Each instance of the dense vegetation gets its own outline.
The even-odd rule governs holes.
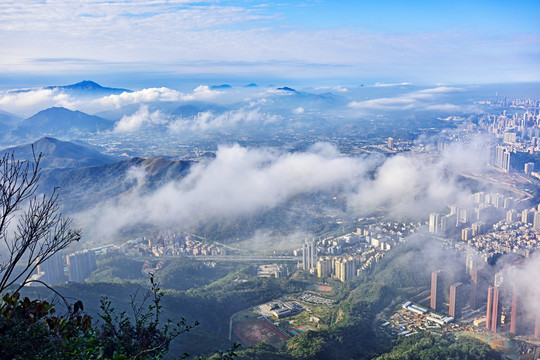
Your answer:
[[[161,300],[164,294],[151,276],[151,287],[138,298],[134,296],[130,297],[131,313],[115,310],[111,301],[103,296],[100,302],[99,322],[91,316],[83,313],[84,307],[80,300],[71,305],[64,299],[66,306],[66,314],[57,314],[55,304],[40,300],[31,300],[27,297],[21,299],[19,292],[4,295],[0,304],[0,358],[7,359],[161,359],[168,350],[171,340],[183,333],[189,331],[199,323],[188,324],[183,317],[175,322],[163,318]]]
[[[392,351],[377,358],[377,360],[496,360],[500,359],[500,353],[492,349],[488,345],[467,337],[459,337],[457,338],[450,334],[442,336],[425,333],[421,333],[413,336],[400,338],[396,345]]]

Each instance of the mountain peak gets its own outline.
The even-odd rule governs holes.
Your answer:
[[[282,87],[276,89],[278,90],[285,91],[293,92],[296,92],[296,90],[292,88],[288,87],[284,86],[286,87]]]
[[[104,94],[102,93],[118,94],[124,92],[131,92],[131,90],[124,89],[120,88],[114,88],[104,87],[97,83],[93,81],[89,80],[84,80],[77,83],[68,85],[58,86],[49,86],[45,89],[59,89],[65,91],[80,93],[91,93]]]
[[[83,80],[83,81],[70,85],[64,86],[65,88],[78,89],[92,90],[99,89],[103,89],[103,87],[97,83],[90,80]]]
[[[65,136],[65,134],[71,134],[83,132],[94,132],[108,130],[112,129],[114,122],[76,110],[70,110],[63,107],[52,107],[47,109],[43,110],[24,120],[19,124],[17,128],[12,131],[12,135],[26,138],[36,136],[50,135],[57,136]]]
[[[232,86],[228,84],[222,84],[220,85],[212,85],[210,88],[214,90],[224,89],[228,89],[232,88]]]

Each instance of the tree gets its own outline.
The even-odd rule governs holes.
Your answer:
[[[152,273],[150,279],[150,288],[143,293],[141,302],[137,303],[137,294],[131,296],[131,307],[132,313],[130,317],[125,311],[118,314],[112,306],[112,302],[103,296],[100,307],[101,311],[99,315],[103,322],[97,331],[105,358],[116,358],[121,355],[131,359],[161,359],[168,350],[170,342],[176,337],[183,333],[188,332],[194,327],[199,325],[198,321],[189,325],[184,317],[175,323],[170,319],[164,322],[161,317],[162,313],[161,300],[164,294]],[[187,358],[188,354],[184,354],[183,358]]]
[[[0,244],[6,247],[1,251],[0,262],[0,294],[4,293],[8,287],[18,284],[13,293],[18,293],[22,287],[31,282],[30,277],[37,267],[58,252],[64,249],[71,243],[80,239],[80,230],[71,230],[71,219],[62,216],[57,203],[58,195],[55,188],[50,195],[36,195],[39,186],[41,153],[37,155],[33,152],[33,161],[21,160],[16,160],[13,153],[5,153],[0,159]],[[12,222],[17,216],[18,221],[14,228]]]

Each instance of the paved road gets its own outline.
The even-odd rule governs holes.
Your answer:
[[[220,261],[243,262],[280,262],[287,261],[296,262],[301,261],[302,257],[286,256],[248,256],[234,255],[214,256],[210,256],[200,255],[194,256],[187,256],[187,257],[195,260],[208,261]],[[159,258],[164,258],[163,256]]]

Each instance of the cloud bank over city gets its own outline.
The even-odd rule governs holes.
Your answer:
[[[469,168],[481,166],[487,161],[480,138],[475,143],[451,146],[445,155],[431,161],[416,161],[411,155],[401,154],[388,158],[376,156],[361,157],[341,156],[335,147],[326,143],[318,143],[306,151],[290,153],[264,148],[248,148],[237,145],[219,147],[215,159],[206,160],[193,166],[187,176],[180,181],[170,182],[151,192],[143,191],[144,177],[136,176],[139,186],[129,193],[95,208],[75,216],[90,238],[108,237],[115,236],[121,229],[139,224],[188,229],[205,223],[231,221],[244,216],[252,216],[285,204],[292,197],[332,191],[343,194],[346,200],[347,211],[352,215],[363,216],[383,209],[390,217],[407,218],[426,216],[432,211],[443,208],[448,203],[470,195],[470,191],[457,181],[460,172]]]

